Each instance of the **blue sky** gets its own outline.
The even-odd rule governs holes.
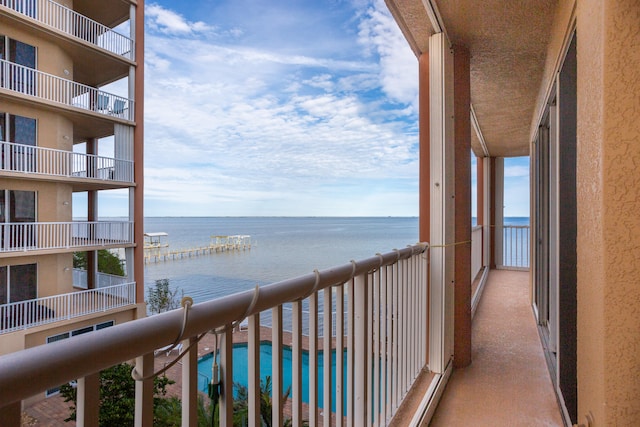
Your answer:
[[[242,216],[246,215],[321,216],[416,216],[418,212],[418,192],[417,61],[382,0],[219,0],[167,1],[159,0],[146,3],[145,146],[145,216]]]

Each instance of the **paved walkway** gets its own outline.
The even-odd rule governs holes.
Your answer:
[[[434,427],[479,426],[536,426],[564,426],[545,360],[529,298],[529,286],[528,273],[492,269],[474,320],[472,329],[473,361],[470,366],[454,371],[431,423]]]

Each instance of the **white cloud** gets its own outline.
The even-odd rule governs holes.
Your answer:
[[[191,22],[187,20],[179,14],[171,10],[165,8],[155,3],[151,3],[145,6],[145,13],[147,26],[153,30],[168,34],[182,34],[196,32],[205,32],[213,28],[201,21]]]
[[[367,10],[365,17],[359,25],[359,41],[366,49],[373,50],[379,55],[381,68],[380,77],[383,89],[391,98],[398,102],[412,105],[417,109],[417,100],[418,92],[417,85],[418,73],[417,60],[400,31],[396,23],[384,5],[384,1],[378,0]]]
[[[152,4],[147,16],[153,24],[146,40],[145,155],[145,193],[148,215],[249,215],[256,211],[272,215],[375,215],[415,215],[417,211],[417,155],[416,151],[417,135],[414,101],[417,81],[413,81],[414,93],[410,96],[398,82],[412,79],[411,70],[394,69],[392,47],[384,38],[396,38],[399,31],[392,20],[373,8],[360,17],[369,21],[370,39],[380,54],[365,58],[359,53],[330,57],[315,54],[311,45],[303,55],[282,51],[278,45],[259,47],[240,43],[237,39],[203,38],[195,34],[198,30],[218,28],[219,34],[230,33],[217,21],[196,25],[177,13]],[[404,49],[407,59],[396,61],[418,67],[411,51]],[[237,34],[250,32],[252,23],[248,22]],[[167,45],[180,46],[176,49],[167,49]],[[370,194],[373,181],[377,190]]]

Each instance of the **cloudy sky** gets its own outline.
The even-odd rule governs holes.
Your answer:
[[[381,0],[201,0],[185,1],[155,0],[146,3],[145,148],[145,216],[341,216],[417,216],[418,210],[417,60]],[[512,214],[529,215],[527,206]]]

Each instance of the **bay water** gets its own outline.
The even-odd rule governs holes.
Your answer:
[[[418,217],[413,217],[147,217],[145,221],[145,232],[166,232],[169,250],[175,250],[207,246],[214,235],[251,235],[252,245],[250,250],[231,251],[145,265],[145,288],[150,289],[157,280],[168,279],[172,287],[189,296],[197,303],[253,288],[257,285],[263,285],[310,273],[315,269],[321,270],[370,257],[378,253],[384,253],[418,243]],[[505,218],[505,223],[528,224],[528,218]]]

